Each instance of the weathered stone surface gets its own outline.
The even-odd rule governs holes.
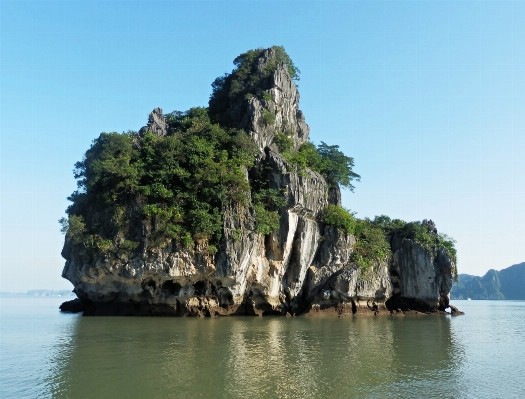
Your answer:
[[[85,308],[81,300],[77,298],[74,299],[69,301],[67,301],[62,303],[59,308],[62,312],[73,313],[77,313],[85,311]]]
[[[426,248],[412,240],[394,236],[391,241],[391,245],[393,253],[393,266],[391,270],[392,278],[395,287],[394,292],[394,302],[405,303],[410,300],[416,301],[422,306],[433,310],[438,309],[443,310],[449,306],[449,295],[452,285],[454,264],[452,258],[444,247],[434,249]]]
[[[304,142],[308,141],[309,129],[302,112],[299,108],[299,93],[295,84],[291,78],[285,65],[280,63],[269,79],[266,89],[272,100],[262,99],[255,97],[245,100],[246,104],[236,103],[230,105],[230,115],[232,119],[241,121],[239,127],[245,130],[254,140],[262,151],[272,145],[274,137],[277,132],[287,132],[294,141],[294,147],[298,148]],[[272,48],[265,50],[258,64],[259,71],[264,70],[269,62],[276,56]],[[265,113],[273,115],[273,123],[267,123],[264,117]]]
[[[329,204],[342,204],[339,188],[330,187],[321,175],[310,170],[299,172],[284,159],[273,142],[276,132],[288,131],[296,148],[308,140],[309,129],[299,108],[299,94],[284,65],[280,63],[268,81],[269,101],[253,97],[231,105],[228,112],[255,141],[260,151],[255,169],[269,182],[269,187],[283,192],[289,204],[280,211],[280,227],[270,235],[264,236],[256,231],[255,216],[252,206],[231,205],[224,207],[223,238],[215,255],[208,254],[204,242],[193,251],[182,249],[174,239],[161,248],[148,249],[147,238],[153,227],[138,217],[138,211],[130,208],[128,218],[136,218],[134,236],[140,246],[136,254],[119,253],[110,259],[101,254],[88,260],[74,250],[66,238],[62,254],[66,261],[62,276],[73,283],[79,302],[75,309],[82,307],[87,315],[111,315],[204,316],[246,314],[299,314],[310,312],[358,313],[367,312],[374,314],[400,308],[442,310],[448,306],[448,296],[452,283],[453,262],[445,249],[430,250],[412,241],[395,237],[391,239],[392,257],[377,262],[364,272],[351,260],[357,238],[319,222],[320,212]],[[141,135],[149,131],[161,136],[168,134],[168,126],[159,107],[150,114],[148,124],[140,130]],[[262,69],[275,54],[268,48],[258,63]],[[275,115],[273,124],[266,123],[263,116],[266,111]],[[92,215],[103,223],[107,217],[103,213]]]
[[[385,309],[385,303],[392,295],[392,284],[390,280],[389,267],[386,261],[378,262],[366,271],[361,270],[356,264],[351,262],[351,258],[356,241],[354,236],[340,231],[333,226],[325,226],[323,240],[317,253],[316,266],[310,268],[308,279],[305,285],[309,300],[314,309],[336,308],[342,303],[351,305],[350,309],[355,312],[361,308],[375,310],[374,306],[381,306]]]
[[[460,315],[464,315],[464,312],[461,311],[456,307],[452,305],[450,305],[451,313],[454,316]]]
[[[140,129],[139,132],[141,135],[147,133],[145,132],[150,131],[154,134],[160,136],[166,136],[168,132],[168,125],[164,117],[163,112],[161,108],[155,108],[149,115],[148,124]]]

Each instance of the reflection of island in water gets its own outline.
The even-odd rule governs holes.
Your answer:
[[[382,397],[411,397],[411,390],[416,387],[419,397],[458,397],[458,388],[455,384],[460,368],[462,346],[452,338],[449,318],[438,316],[401,317],[331,318],[251,318],[247,317],[208,319],[76,318],[73,337],[62,349],[48,383],[54,397],[96,398],[103,397],[172,397],[177,398],[210,397]]]

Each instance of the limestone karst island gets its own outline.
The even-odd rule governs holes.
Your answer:
[[[250,50],[234,59],[235,70],[214,80],[208,106],[165,114],[158,107],[151,113],[147,124],[137,132],[100,134],[74,169],[79,188],[71,196],[66,218],[60,220],[66,240],[61,254],[66,260],[62,276],[72,283],[78,299],[61,304],[62,311],[83,311],[85,315],[137,315],[170,316],[352,314],[442,313],[449,307],[452,314],[460,312],[449,304],[450,291],[457,274],[454,241],[438,231],[432,221],[408,222],[383,216],[361,220],[341,206],[340,188],[351,189],[360,176],[353,171],[354,161],[335,145],[309,142],[309,128],[299,107],[299,94],[295,83],[299,78],[299,71],[281,46],[266,49]]]

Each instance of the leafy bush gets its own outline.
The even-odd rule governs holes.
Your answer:
[[[274,113],[273,113],[268,110],[263,110],[262,117],[262,121],[268,126],[273,125],[275,122],[276,117]]]
[[[69,237],[75,242],[81,242],[85,232],[86,226],[84,222],[83,217],[79,215],[72,215],[67,218],[62,218],[58,221],[62,225],[61,232],[65,234]]]
[[[268,189],[260,189],[253,192],[252,197],[254,204],[264,204],[267,208],[271,208],[276,209],[284,207],[287,205],[287,200],[282,193],[275,189],[271,189],[267,188]]]
[[[268,101],[272,101],[272,98],[269,92],[267,91],[263,91],[262,96],[264,100],[270,102]]]
[[[69,197],[73,204],[68,209],[69,220],[61,219],[62,229],[73,238],[75,243],[94,248],[106,248],[109,239],[112,243],[112,250],[134,250],[138,245],[134,240],[133,226],[140,222],[126,217],[129,208],[129,215],[137,215],[136,209],[140,210],[144,220],[149,221],[152,227],[150,248],[161,245],[171,239],[178,239],[185,247],[191,247],[194,241],[217,243],[222,233],[222,206],[231,201],[247,205],[249,201],[250,188],[245,176],[245,170],[253,166],[256,152],[256,145],[243,131],[222,128],[210,121],[206,108],[193,108],[185,112],[173,112],[166,117],[171,132],[166,137],[160,137],[148,132],[141,136],[134,134],[103,133],[95,140],[82,161],[75,163],[75,174],[79,189]],[[98,219],[92,218],[94,214],[105,214]]]
[[[413,240],[431,251],[442,246],[445,247],[456,264],[457,261],[457,252],[455,246],[456,241],[451,237],[443,233],[436,234],[433,230],[432,232],[427,224],[417,221],[408,223],[399,219],[390,219],[388,216],[383,215],[379,216],[376,216],[372,223],[383,230],[387,234],[395,234],[401,237]]]
[[[267,188],[265,189],[256,189],[253,193],[252,198],[254,205],[256,220],[256,230],[265,235],[269,234],[278,228],[280,217],[278,211],[278,209],[285,207],[287,205],[287,201],[283,194],[276,190]]]
[[[347,233],[355,235],[356,239],[356,243],[351,260],[357,264],[363,270],[367,270],[375,262],[384,260],[390,253],[390,245],[383,229],[367,219],[362,220],[354,218],[354,215],[348,210],[339,206],[333,205],[329,205],[322,211],[322,221],[327,224],[336,226]]]
[[[193,244],[193,239],[190,233],[188,232],[186,232],[180,236],[180,240],[182,244],[185,248],[190,248]]]
[[[240,239],[242,235],[242,229],[238,228],[236,228],[231,231],[231,235],[234,241],[234,242],[238,242]]]
[[[388,241],[384,230],[376,226],[368,219],[357,220],[355,229],[356,243],[352,259],[354,261],[364,270],[368,269],[375,262],[384,260],[391,252],[390,245]]]
[[[457,251],[455,247],[456,240],[444,233],[439,233],[440,242],[448,251],[451,255],[455,262],[457,261]]]
[[[353,171],[354,162],[352,158],[345,155],[339,149],[338,145],[330,146],[323,142],[316,147],[312,142],[307,142],[302,144],[298,151],[294,153],[284,152],[283,154],[289,163],[301,169],[307,168],[319,172],[326,180],[330,185],[334,186],[338,185],[349,189],[353,191],[354,187],[352,184],[352,180],[360,181],[360,176]]]
[[[292,79],[296,81],[296,82],[300,80],[300,71],[294,64],[285,50],[283,46],[272,46],[272,48],[276,54],[275,62],[267,67],[268,73],[272,73],[276,68],[278,63],[283,62],[286,66],[289,74]]]
[[[372,222],[376,226],[380,228],[387,233],[391,233],[398,230],[404,226],[406,222],[399,219],[392,219],[384,214],[380,216],[376,216]]]
[[[274,211],[267,210],[263,205],[257,204],[259,205],[254,205],[254,208],[256,216],[256,227],[257,231],[265,235],[267,235],[271,233],[279,227],[279,222],[280,218],[278,212]]]
[[[339,185],[353,191],[354,187],[351,183],[354,180],[360,181],[360,176],[353,172],[354,161],[353,158],[347,156],[339,150],[339,146],[335,145],[330,146],[321,141],[321,145],[318,145],[317,150],[321,159],[321,166],[319,172],[333,185]]]
[[[322,168],[322,160],[314,144],[310,142],[304,142],[300,147],[298,151],[293,153],[288,153],[283,154],[289,163],[301,169],[309,169],[320,172]]]
[[[285,134],[281,133],[276,133],[274,137],[274,141],[278,148],[281,153],[287,153],[293,148],[294,142],[292,138]]]
[[[431,251],[435,251],[438,247],[445,247],[456,264],[457,259],[454,239],[442,233],[438,234],[430,230],[429,225],[421,222],[405,222],[399,219],[392,219],[386,215],[376,216],[373,220],[367,219],[355,219],[351,212],[341,207],[334,205],[329,205],[323,210],[321,219],[324,223],[335,226],[350,234],[354,234],[356,238],[356,245],[351,259],[364,270],[368,268],[376,261],[384,260],[391,252],[388,236],[392,234],[415,241]],[[457,279],[457,270],[453,270],[453,275]]]
[[[428,227],[420,222],[411,222],[406,224],[396,231],[399,235],[405,238],[411,239],[425,246],[429,246],[434,245],[438,243],[438,236],[430,234]]]
[[[356,221],[354,217],[350,211],[340,206],[330,204],[324,208],[321,215],[321,219],[324,223],[335,226],[350,234],[354,234],[356,225]]]

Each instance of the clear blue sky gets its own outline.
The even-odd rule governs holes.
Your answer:
[[[384,214],[409,221],[431,218],[439,229],[457,239],[459,273],[482,275],[490,268],[500,269],[525,260],[525,2],[444,2],[404,2],[302,1],[245,1],[101,2],[1,1],[1,82],[0,128],[1,260],[0,291],[21,291],[37,288],[63,289],[72,286],[60,277],[64,261],[60,255],[63,239],[57,222],[68,205],[67,197],[76,187],[72,169],[99,132],[137,130],[146,123],[149,112],[158,105],[166,112],[207,105],[212,80],[233,68],[232,60],[247,49],[283,45],[302,73],[300,83],[301,107],[311,128],[311,140],[339,144],[344,152],[355,158],[355,171],[363,177],[353,193],[343,193],[343,204],[363,217]]]

